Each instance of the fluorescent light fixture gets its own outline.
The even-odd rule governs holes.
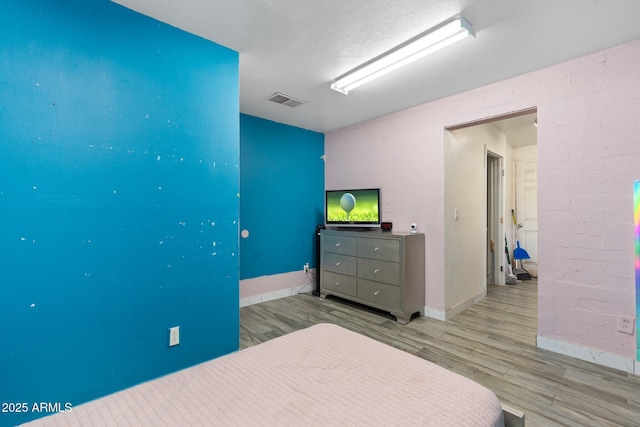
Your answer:
[[[353,89],[372,80],[447,46],[452,44],[469,36],[475,37],[475,31],[465,19],[459,16],[455,16],[401,44],[339,77],[331,83],[331,88],[342,93],[346,94]]]

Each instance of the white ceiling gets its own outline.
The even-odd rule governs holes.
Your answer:
[[[537,121],[537,114],[534,113],[524,115],[496,121],[491,123],[494,126],[499,129],[502,133],[506,135],[506,142],[510,145],[515,148],[537,144],[537,126],[533,123]]]
[[[240,108],[243,113],[319,132],[327,132],[528,72],[640,38],[640,0],[317,0],[112,0],[117,3],[240,52]],[[330,89],[330,80],[459,12],[475,28],[476,38],[469,38],[343,95]],[[276,91],[307,102],[295,109],[265,100]]]

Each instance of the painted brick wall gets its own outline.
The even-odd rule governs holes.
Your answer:
[[[616,325],[618,315],[635,316],[633,269],[633,180],[640,178],[640,40],[622,46],[574,60],[327,134],[325,144],[327,159],[325,173],[326,186],[338,187],[357,184],[382,186],[384,193],[383,216],[403,226],[415,221],[426,234],[426,305],[437,310],[445,310],[444,223],[444,128],[533,107],[538,107],[539,200],[539,334],[550,339],[596,349],[630,358],[634,357],[635,337],[617,332]],[[361,166],[352,166],[355,156]]]
[[[549,76],[554,76],[547,89],[548,107],[539,110],[539,121],[545,124],[539,129],[540,185],[540,263],[546,279],[539,292],[540,312],[539,335],[627,356],[633,355],[633,337],[616,331],[618,314],[635,317],[633,279],[633,207],[632,203],[633,181],[640,176],[640,137],[638,133],[640,118],[640,51],[638,41],[622,47],[575,60],[546,71]]]

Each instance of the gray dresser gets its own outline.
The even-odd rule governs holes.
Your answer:
[[[320,260],[320,272],[321,276],[320,291],[321,296],[333,295],[383,310],[389,312],[396,317],[398,322],[405,324],[409,322],[414,313],[424,314],[425,300],[425,270],[424,266],[425,254],[425,243],[424,234],[408,234],[374,231],[347,231],[326,229],[321,231]]]

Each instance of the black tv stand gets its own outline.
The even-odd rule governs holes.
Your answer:
[[[340,231],[345,231],[364,232],[372,231],[376,230],[376,228],[363,226],[364,227],[341,227],[339,226],[333,229]]]
[[[321,231],[325,229],[325,225],[317,225],[315,232],[315,264],[316,268],[315,281],[315,287],[313,291],[312,290],[312,295],[320,297],[320,286],[321,286],[319,270],[320,262],[321,238]]]

